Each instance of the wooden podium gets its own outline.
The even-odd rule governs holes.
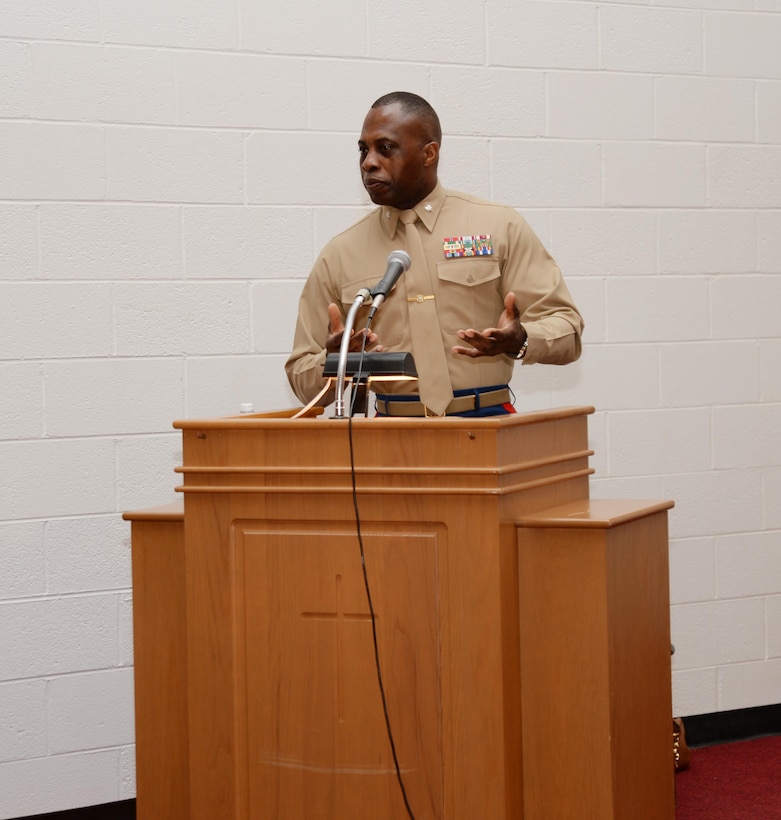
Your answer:
[[[132,523],[137,730],[137,815],[140,820],[403,820],[411,815],[418,820],[674,820],[667,553],[667,502],[596,502],[589,499],[588,407],[478,419],[331,419],[252,416],[176,423],[183,433],[183,504],[124,514]],[[364,567],[371,597],[387,716],[380,695]],[[392,733],[407,810],[390,745],[386,720]]]

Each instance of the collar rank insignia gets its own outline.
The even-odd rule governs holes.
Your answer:
[[[443,242],[443,246],[445,258],[458,258],[463,257],[486,256],[493,254],[493,249],[491,235],[474,235],[470,236],[465,236],[445,238]]]

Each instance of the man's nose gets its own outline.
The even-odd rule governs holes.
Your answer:
[[[367,150],[365,155],[361,163],[362,168],[367,171],[376,168],[378,165],[376,152],[371,150]]]

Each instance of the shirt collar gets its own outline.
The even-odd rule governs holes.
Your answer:
[[[430,194],[413,207],[420,221],[428,231],[432,232],[445,200],[446,191],[438,181],[436,186]],[[394,238],[399,220],[400,210],[390,206],[381,206],[380,211],[381,223],[389,238]]]

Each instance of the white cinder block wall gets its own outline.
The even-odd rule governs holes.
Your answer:
[[[675,498],[670,526],[675,711],[684,716],[781,702],[781,2],[777,0],[537,0],[300,3],[270,4],[255,0],[61,0],[0,3],[0,305],[0,817],[8,818],[124,799],[134,796],[131,597],[128,530],[120,512],[172,500],[180,451],[172,419],[234,413],[245,400],[264,410],[294,405],[282,371],[303,279],[322,243],[361,214],[367,203],[358,178],[356,138],[369,103],[386,91],[404,88],[424,94],[439,109],[444,127],[442,178],[447,185],[507,202],[521,209],[560,262],[587,320],[584,357],[573,367],[519,369],[514,384],[521,409],[593,403],[594,496]]]

